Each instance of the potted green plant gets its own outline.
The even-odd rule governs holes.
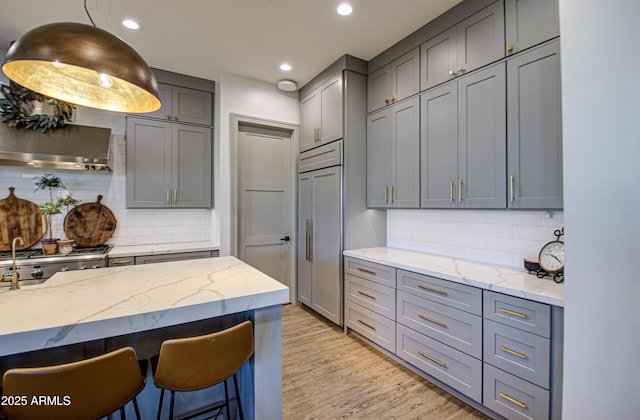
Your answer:
[[[73,246],[74,240],[67,237],[65,231],[65,239],[61,239],[57,241],[58,248],[58,252],[62,254],[68,254],[73,250]],[[81,202],[70,195],[72,194],[67,194],[66,196],[58,198],[57,203],[60,207],[65,206],[65,214],[68,214],[70,206],[76,206]]]
[[[49,233],[49,238],[41,241],[45,253],[51,254],[56,252],[58,238],[53,238],[53,229],[52,220],[53,216],[61,213],[61,204],[53,199],[53,189],[63,189],[65,186],[62,179],[52,174],[44,174],[43,176],[37,177],[35,182],[36,190],[48,190],[50,199],[39,206],[39,212],[46,218],[47,226]]]

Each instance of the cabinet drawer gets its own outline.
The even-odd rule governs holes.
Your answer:
[[[396,309],[396,294],[394,288],[377,283],[348,274],[345,275],[346,287],[346,295],[347,299],[383,316],[395,321]]]
[[[484,362],[488,363],[549,390],[550,354],[550,340],[546,338],[491,321],[484,319]]]
[[[480,403],[482,395],[482,362],[468,355],[410,329],[398,323],[397,328],[397,355],[414,366]]]
[[[332,166],[342,165],[343,161],[342,152],[342,140],[300,153],[298,160],[298,173],[325,168]]]
[[[397,274],[398,280],[398,290],[403,290],[409,293],[461,310],[480,316],[482,315],[482,290],[477,288],[425,275],[410,272],[402,270],[398,270]]]
[[[348,273],[363,278],[385,285],[395,288],[396,286],[396,270],[395,268],[375,263],[349,257],[345,257],[344,268],[345,273]]]
[[[549,391],[507,373],[490,365],[484,364],[483,392],[483,405],[500,414],[509,419],[544,420],[549,418]]]
[[[478,316],[400,291],[397,291],[397,322],[402,324],[479,359],[482,359],[482,318]]]
[[[395,335],[396,323],[392,320],[387,318],[350,301],[345,301],[345,310],[346,326],[350,328],[390,352],[395,353],[396,349]]]
[[[114,258],[108,257],[107,261],[107,265],[110,267],[119,266],[123,266],[134,265],[135,261],[135,257],[133,256],[122,256],[124,257],[120,257]]]
[[[550,306],[546,304],[541,303],[484,290],[484,318],[488,319],[548,338],[550,337]]]

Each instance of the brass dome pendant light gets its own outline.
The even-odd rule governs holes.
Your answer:
[[[56,99],[83,106],[113,111],[137,113],[152,112],[161,108],[156,78],[142,57],[121,39],[97,27],[88,12],[85,0],[84,5],[87,15],[93,26],[77,23],[57,23],[47,24],[33,29],[23,35],[9,49],[1,68],[9,79],[31,90]]]

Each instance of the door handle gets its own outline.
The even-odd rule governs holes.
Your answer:
[[[279,239],[282,241],[286,241],[286,242],[290,241],[290,237],[289,236],[285,236],[285,237]]]

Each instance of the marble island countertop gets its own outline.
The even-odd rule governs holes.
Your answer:
[[[217,257],[204,259],[64,272],[57,273],[42,284],[24,287],[17,291],[0,291],[0,304],[4,320],[0,325],[0,356],[76,343],[180,324],[213,317],[283,304],[289,301],[289,291],[287,287],[234,257]]]
[[[381,247],[377,248],[357,249],[344,251],[344,256],[352,257],[418,273],[428,275],[501,293],[562,307],[564,306],[564,284],[555,283],[550,277],[540,279],[522,269],[485,263],[457,258],[393,248]]]

